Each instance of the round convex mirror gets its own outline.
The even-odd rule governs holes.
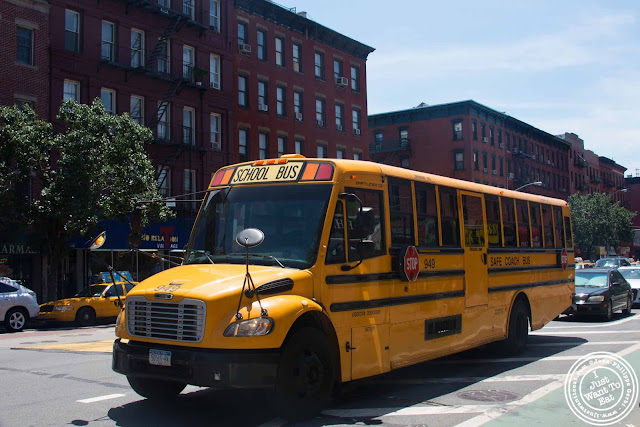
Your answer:
[[[236,242],[243,247],[248,248],[256,247],[262,243],[264,239],[264,234],[261,230],[254,228],[248,228],[238,233],[236,237]]]

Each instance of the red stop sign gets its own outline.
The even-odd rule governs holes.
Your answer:
[[[414,281],[417,279],[419,271],[419,257],[418,252],[415,246],[410,246],[405,250],[403,265],[404,269],[404,273],[408,281]]]
[[[567,268],[568,264],[568,254],[565,248],[563,248],[561,254],[561,265],[563,270],[565,270]]]

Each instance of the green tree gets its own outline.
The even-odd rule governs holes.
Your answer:
[[[15,107],[0,106],[0,189],[0,216],[18,226],[24,226],[38,238],[45,255],[48,266],[42,297],[46,300],[57,297],[60,262],[69,254],[68,239],[74,236],[88,236],[96,231],[97,222],[103,219],[124,219],[133,209],[137,200],[156,201],[147,205],[147,214],[153,219],[164,220],[171,213],[162,202],[156,186],[153,166],[144,149],[145,144],[151,143],[152,135],[149,129],[135,123],[128,114],[117,116],[108,114],[98,98],[90,106],[69,101],[63,102],[57,118],[65,125],[62,133],[54,132],[51,124],[40,120],[30,108],[23,111]],[[30,180],[42,191],[31,201],[25,188]],[[143,224],[149,220],[144,216]]]
[[[585,256],[590,256],[593,251],[594,246],[614,245],[620,242],[630,241],[633,237],[632,220],[636,213],[629,211],[617,203],[612,203],[611,194],[607,193],[592,193],[583,196],[577,193],[570,196],[568,200],[571,211],[575,244]]]

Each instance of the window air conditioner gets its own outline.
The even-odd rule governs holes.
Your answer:
[[[161,7],[160,9],[161,13],[165,14],[169,14],[169,11],[167,7]]]
[[[344,77],[336,77],[336,85],[344,87],[345,86],[347,86],[348,82],[348,78]]]
[[[361,134],[361,130],[357,128],[356,127],[353,131],[355,135],[359,135]]]
[[[338,131],[343,131],[343,126],[339,124],[338,125],[337,123],[336,128]]]
[[[247,44],[240,44],[239,47],[239,51],[242,53],[246,54],[250,54],[251,52],[251,45]]]
[[[500,143],[498,144],[499,148],[504,148],[504,144],[502,143]]]
[[[302,121],[303,119],[302,113],[298,112],[296,112],[295,115],[295,119],[298,121]]]
[[[259,104],[258,106],[258,110],[261,111],[266,111],[264,112],[268,111],[268,105],[264,104]]]
[[[486,173],[488,172],[488,169],[487,168],[483,168],[483,172]]]
[[[320,127],[324,127],[324,121],[322,120],[317,120],[317,125]]]
[[[488,142],[488,137],[483,137],[483,142],[486,143]]]
[[[514,177],[514,173],[508,173],[508,177],[509,179],[513,179]]]
[[[497,170],[493,169],[495,170],[492,170],[492,174],[495,175],[497,175]]]
[[[216,142],[212,141],[211,143],[212,149],[219,150],[220,150],[221,147],[220,142]]]
[[[218,82],[210,82],[210,87],[214,89],[220,89],[220,83]]]

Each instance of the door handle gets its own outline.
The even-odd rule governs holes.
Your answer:
[[[481,254],[481,258],[483,262],[483,264],[487,265],[487,255],[488,254],[485,253]]]

